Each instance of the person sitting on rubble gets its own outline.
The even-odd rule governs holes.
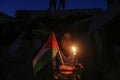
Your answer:
[[[80,80],[80,76],[83,69],[83,65],[79,63],[78,64],[77,55],[75,59],[74,57],[75,60],[73,62],[73,53],[71,51],[71,47],[74,42],[73,41],[71,34],[68,32],[64,34],[60,42],[60,47],[61,51],[60,52],[56,57],[56,69],[54,70],[56,70],[54,74],[54,78],[57,80],[61,79],[65,80],[64,79],[70,80],[70,79],[75,80],[78,79],[76,80]],[[62,61],[61,59],[62,57]]]

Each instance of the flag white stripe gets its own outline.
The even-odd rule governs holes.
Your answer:
[[[47,48],[43,47],[43,49],[39,51],[39,52],[35,58],[33,60],[33,68],[35,66],[38,61],[43,55],[44,53],[50,49],[51,48]]]

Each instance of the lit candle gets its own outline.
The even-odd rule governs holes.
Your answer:
[[[76,53],[76,49],[73,45],[72,49],[73,53],[73,64],[74,66],[74,62]]]

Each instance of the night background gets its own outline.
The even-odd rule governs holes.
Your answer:
[[[11,16],[14,16],[15,15],[15,11],[18,10],[47,10],[49,6],[49,0],[1,0],[0,3],[0,10],[7,14]],[[66,0],[66,9],[74,9],[89,8],[102,8],[104,11],[107,7],[107,3],[106,0]]]
[[[68,79],[71,75],[65,75],[65,77],[60,74],[59,65],[59,58],[55,57],[55,59],[53,59],[53,55],[50,54],[47,58],[41,58],[45,60],[43,62],[47,62],[41,70],[35,75],[34,74],[33,60],[42,48],[48,39],[51,32],[54,32],[60,48],[63,53],[66,64],[73,59],[68,59],[69,55],[69,51],[67,52],[63,47],[61,41],[63,37],[67,32],[71,34],[73,41],[78,50],[77,55],[76,53],[78,63],[82,64],[83,68],[80,68],[80,65],[76,65],[75,68],[76,71],[72,71],[72,77],[74,76],[77,78],[72,80],[120,80],[120,37],[119,39],[120,33],[120,1],[118,0],[66,0],[65,9],[57,10],[58,6],[59,0],[57,2],[56,10],[50,10],[49,4],[49,0],[0,0],[0,80],[54,80],[53,77],[56,78],[56,77],[67,78],[66,80],[71,80],[71,79]],[[68,43],[69,43],[70,39],[68,33],[66,40],[64,47],[70,47]],[[48,59],[50,58],[52,58],[49,62]],[[56,73],[57,75],[52,76]],[[73,73],[78,71],[78,73]],[[68,57],[65,57],[66,54]],[[55,67],[55,70],[52,68]],[[42,54],[45,55],[47,54]],[[54,79],[57,80],[59,79]]]

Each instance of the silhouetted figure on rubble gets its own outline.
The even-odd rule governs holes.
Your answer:
[[[49,10],[52,10],[53,7],[54,12],[56,10],[56,6],[57,0],[50,0],[49,5]]]
[[[114,0],[107,0],[107,6],[110,6],[111,4]]]
[[[59,0],[58,10],[60,10],[61,6],[63,11],[65,8],[65,0]]]

